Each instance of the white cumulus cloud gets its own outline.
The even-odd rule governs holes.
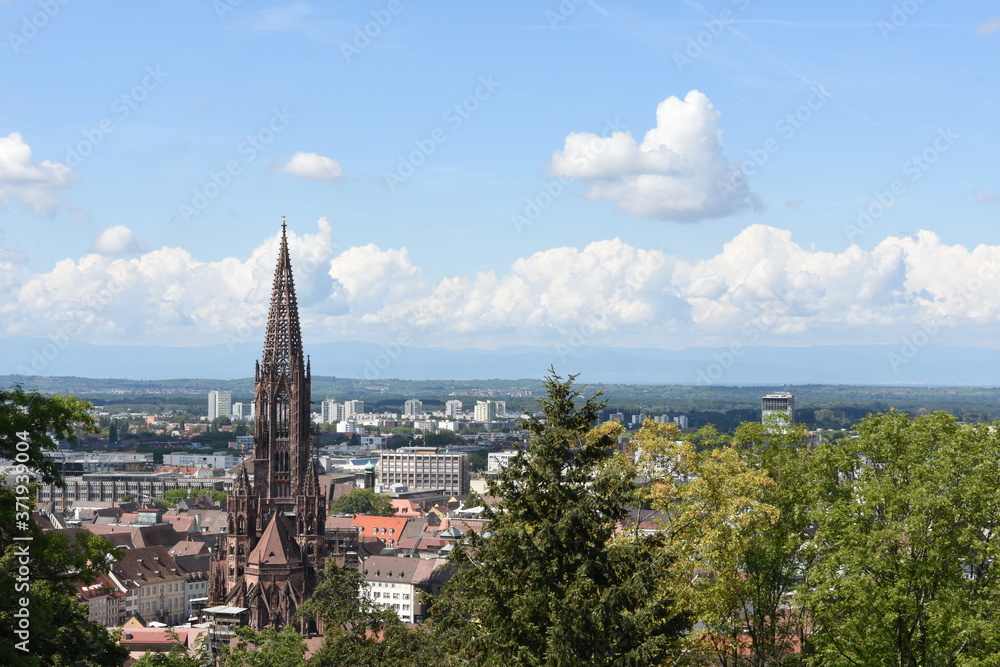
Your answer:
[[[274,171],[281,173],[286,173],[303,179],[333,182],[341,179],[343,175],[342,167],[336,160],[314,153],[301,151],[296,153],[286,163],[274,166]]]
[[[682,100],[672,95],[659,104],[656,113],[656,127],[648,131],[640,143],[628,132],[613,131],[607,138],[590,133],[573,133],[567,136],[563,149],[554,153],[549,166],[559,176],[583,181],[586,185],[585,195],[590,199],[615,201],[620,210],[635,216],[686,222],[722,217],[762,206],[759,198],[749,190],[746,179],[739,170],[739,165],[722,156],[722,132],[716,124],[720,115],[706,95],[694,89]]]
[[[559,246],[518,259],[506,267],[432,280],[405,248],[353,247],[338,251],[332,245],[333,224],[321,218],[314,233],[288,233],[304,338],[310,342],[362,340],[440,347],[531,345],[573,346],[588,345],[669,347],[894,343],[927,321],[937,322],[942,342],[952,335],[966,345],[991,345],[1000,319],[1000,245],[948,245],[932,232],[885,238],[869,251],[853,245],[836,252],[809,250],[794,241],[791,231],[751,224],[706,259],[685,259],[658,249],[636,247],[617,238],[593,242],[581,248]],[[79,341],[105,344],[207,345],[262,338],[280,235],[275,233],[246,257],[203,262],[183,248],[164,247],[129,259],[98,253],[62,260],[47,271],[31,274],[17,255],[0,251],[0,277],[0,312],[5,325],[0,334],[46,337],[70,329]]]
[[[115,225],[104,229],[94,238],[94,248],[98,253],[105,254],[121,254],[135,251],[139,249],[139,243],[131,229],[125,225]]]
[[[6,206],[11,199],[34,212],[46,215],[54,214],[58,201],[53,191],[69,186],[76,175],[70,166],[47,160],[38,162],[33,159],[31,149],[18,132],[13,132],[5,137],[0,137],[0,205]]]

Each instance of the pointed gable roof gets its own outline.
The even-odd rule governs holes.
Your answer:
[[[301,553],[297,544],[291,537],[291,527],[287,520],[280,512],[275,512],[256,545],[249,555],[248,560],[248,565],[297,565],[301,563]]]
[[[290,376],[294,370],[302,370],[303,360],[300,327],[285,226],[283,221],[278,261],[275,273],[261,366],[264,375]]]

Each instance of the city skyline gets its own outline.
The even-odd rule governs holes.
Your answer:
[[[289,218],[288,238],[304,335],[317,344],[360,341],[384,346],[493,349],[521,345],[549,348],[562,360],[596,347],[717,348],[739,351],[755,346],[888,345],[883,370],[890,383],[908,352],[930,345],[994,348],[1000,307],[1000,189],[994,164],[999,16],[988,4],[850,3],[822,7],[730,1],[673,5],[573,1],[527,6],[412,5],[402,1],[335,7],[299,3],[262,7],[223,0],[170,6],[97,7],[13,1],[0,7],[7,30],[0,139],[1,374],[20,372],[45,345],[259,347],[283,214]],[[13,337],[38,340],[10,353]]]

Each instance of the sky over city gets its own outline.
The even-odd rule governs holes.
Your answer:
[[[822,3],[717,0],[709,2],[428,2],[274,3],[232,0],[125,3],[7,0],[0,10],[0,337],[64,338],[101,345],[216,346],[234,333],[261,340],[283,216],[286,216],[305,342],[361,341],[451,348],[562,344],[670,348],[746,345],[896,344],[908,336],[968,347],[997,347],[1000,312],[1000,95],[1000,11],[996,3],[899,0]]]

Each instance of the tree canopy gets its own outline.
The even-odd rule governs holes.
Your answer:
[[[471,533],[453,550],[452,559],[459,569],[430,607],[437,638],[454,663],[501,665],[648,665],[663,662],[688,620],[675,612],[670,598],[656,582],[666,565],[658,534],[619,543],[613,539],[633,493],[632,470],[610,456],[616,443],[617,425],[592,428],[603,406],[598,394],[582,399],[582,390],[573,388],[574,376],[564,378],[552,372],[545,381],[546,396],[540,400],[543,416],[526,424],[532,435],[530,453],[522,453],[510,461],[489,490],[504,500],[483,512],[491,520],[487,536]]]
[[[349,514],[353,515],[364,514],[383,516],[394,516],[395,512],[390,498],[384,495],[376,494],[373,490],[361,488],[352,490],[334,502],[330,508],[330,514]]]
[[[44,456],[44,450],[54,448],[57,440],[73,440],[77,430],[93,429],[95,423],[88,411],[91,406],[71,396],[45,396],[16,387],[0,390],[0,456],[16,461],[11,470],[13,485],[0,481],[0,592],[0,624],[7,629],[0,640],[0,664],[15,666],[57,665],[79,665],[84,667],[121,666],[128,652],[103,626],[88,621],[84,609],[77,603],[74,582],[91,583],[98,574],[107,572],[114,558],[112,542],[84,531],[42,531],[31,515],[34,505],[34,481],[60,482],[60,474],[53,461]]]
[[[1000,442],[997,424],[964,425],[947,413],[937,412],[914,419],[903,413],[891,412],[865,418],[858,428],[859,438],[822,453],[826,461],[826,485],[811,511],[816,533],[808,546],[812,553],[802,592],[813,630],[809,640],[817,664],[982,665],[1000,663],[1000,573],[995,569],[1000,557]]]

